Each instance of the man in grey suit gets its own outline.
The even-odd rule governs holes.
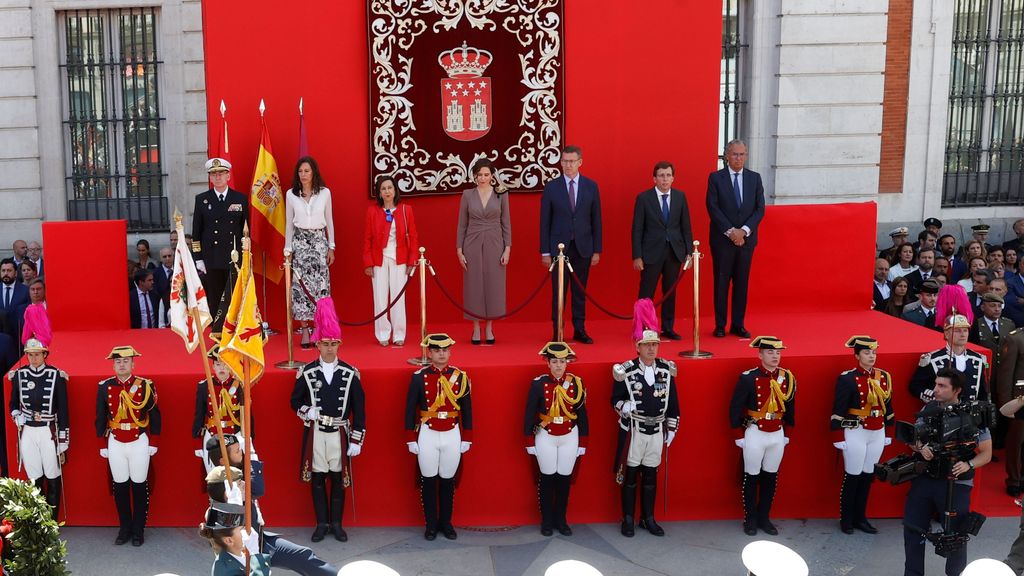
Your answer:
[[[565,254],[569,264],[584,288],[587,284],[590,267],[598,264],[602,250],[602,227],[599,191],[596,182],[580,174],[579,170],[583,161],[581,148],[569,145],[563,149],[561,158],[562,176],[545,184],[541,200],[540,227],[540,248],[543,266],[550,268],[553,256],[557,256],[559,243],[565,245]],[[585,295],[571,279],[566,271],[564,295],[572,291],[572,321],[575,341],[587,344],[594,343],[585,328]],[[557,268],[552,271],[552,312],[553,332],[552,341],[562,340],[558,335],[558,295]]]
[[[935,324],[935,306],[938,292],[940,287],[937,281],[933,277],[921,282],[919,289],[919,300],[905,306],[902,313],[902,319],[933,330],[939,331]]]
[[[632,228],[632,255],[634,269],[640,272],[640,284],[638,298],[653,298],[660,277],[663,296],[676,286],[681,266],[689,263],[692,247],[692,231],[686,197],[682,191],[672,188],[674,177],[674,166],[666,161],[659,161],[653,171],[655,186],[637,195],[634,208]],[[665,296],[661,306],[661,335],[672,340],[680,340],[681,336],[674,330],[676,292]]]

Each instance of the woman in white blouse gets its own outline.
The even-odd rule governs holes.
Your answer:
[[[912,244],[906,243],[898,248],[895,262],[890,269],[888,276],[890,282],[896,279],[904,276],[918,269],[918,266],[914,264],[916,258],[916,254]]]
[[[302,335],[302,348],[312,348],[310,341],[316,301],[331,294],[328,266],[333,264],[335,257],[335,235],[333,223],[331,193],[322,180],[317,163],[312,157],[306,156],[297,160],[291,193],[286,195],[286,234],[284,251],[285,257],[292,256],[293,281],[292,286],[293,318],[299,322]]]

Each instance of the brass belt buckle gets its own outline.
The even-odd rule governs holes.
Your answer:
[[[872,417],[877,417],[881,415],[880,411],[878,410],[872,410],[869,415]]]
[[[126,423],[123,423],[119,425],[121,430],[127,431],[131,430],[131,425]]]
[[[564,423],[564,417],[559,416],[557,417],[553,417],[551,422],[557,425],[560,425]]]
[[[437,418],[440,419],[447,419],[448,417],[448,412],[446,411],[441,411],[437,413]]]
[[[770,421],[775,419],[775,414],[770,412],[766,413],[763,419],[766,420]]]

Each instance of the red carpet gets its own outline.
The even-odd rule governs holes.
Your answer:
[[[193,526],[203,507],[201,462],[191,454],[198,442],[189,438],[196,384],[202,373],[198,354],[188,357],[176,335],[164,330],[76,332],[58,334],[52,362],[71,374],[72,446],[64,474],[69,525],[111,525],[116,522],[105,461],[99,455],[93,427],[96,382],[113,374],[105,353],[116,344],[133,344],[144,356],[137,361],[137,374],[156,379],[164,423],[151,476],[154,481],[150,521],[154,525]],[[879,367],[890,370],[899,386],[895,403],[898,419],[909,419],[919,404],[904,389],[920,353],[940,346],[939,335],[875,312],[837,314],[759,316],[749,329],[780,336],[787,344],[783,365],[794,371],[798,381],[796,422],[782,467],[775,513],[778,517],[835,517],[842,469],[827,432],[835,375],[853,365],[851,352],[842,345],[851,333],[869,333],[881,341]],[[470,346],[468,322],[445,326],[459,342],[452,362],[469,372],[474,384],[475,444],[465,458],[456,509],[456,522],[481,526],[537,522],[531,460],[522,448],[522,416],[528,380],[544,371],[536,351],[547,334],[548,324],[497,323],[497,346]],[[714,353],[713,360],[679,360],[682,419],[680,433],[669,452],[668,478],[667,511],[659,515],[669,520],[739,517],[739,452],[727,423],[727,407],[737,373],[754,365],[754,354],[745,341],[705,337],[701,347]],[[420,351],[414,346],[380,349],[368,328],[345,331],[342,358],[360,368],[368,402],[366,451],[354,461],[356,503],[345,514],[356,525],[417,525],[420,521],[418,495],[413,485],[415,462],[404,446],[402,410],[411,367],[405,360]],[[578,522],[611,521],[618,517],[618,496],[611,472],[616,423],[610,405],[610,364],[629,358],[632,352],[625,321],[591,322],[594,346],[576,345],[580,360],[570,368],[585,379],[591,418],[591,440],[573,493],[572,520]],[[267,464],[268,495],[261,503],[275,525],[312,524],[308,487],[298,481],[300,423],[287,404],[294,379],[290,373],[272,368],[253,391],[257,436],[254,444]],[[1020,512],[1002,492],[1001,462],[983,469],[974,507],[987,515],[1016,515]],[[876,484],[870,514],[877,516],[900,516],[905,488]],[[286,358],[285,338],[277,335],[266,348],[270,363]],[[687,341],[662,345],[662,356],[672,358],[693,344]],[[314,352],[300,350],[299,360],[312,360]],[[886,450],[886,459],[901,452],[896,444]],[[691,325],[680,321],[681,332]]]

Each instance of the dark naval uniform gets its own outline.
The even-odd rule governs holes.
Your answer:
[[[729,410],[730,425],[741,432],[741,439],[736,442],[742,446],[744,466],[742,490],[744,513],[744,530],[755,534],[758,526],[768,534],[778,534],[770,520],[770,509],[776,492],[778,472],[787,440],[784,434],[784,424],[791,426],[795,425],[795,403],[796,381],[792,372],[781,367],[772,372],[767,372],[762,366],[741,373],[735,387]]]
[[[538,485],[538,492],[542,522],[542,533],[549,536],[553,527],[565,535],[571,534],[566,518],[572,475],[579,452],[586,447],[589,428],[586,406],[586,393],[581,378],[566,372],[561,379],[556,379],[548,373],[536,378],[531,382],[527,400],[524,421],[524,431],[526,446],[534,448],[540,473]]]
[[[62,486],[61,456],[69,447],[69,425],[67,387],[68,377],[65,372],[45,363],[37,369],[28,365],[11,371],[7,375],[12,385],[9,410],[19,430],[18,445],[22,462],[29,480],[35,483],[53,509],[53,518],[57,518]]]
[[[233,265],[230,257],[232,250],[241,251],[241,242],[243,235],[243,229],[249,214],[248,196],[228,187],[224,201],[219,200],[215,191],[210,189],[196,196],[193,214],[192,243],[193,258],[197,261],[203,261],[206,271],[202,278],[202,283],[212,310],[218,310],[228,279],[229,270]],[[219,315],[214,324],[214,331],[219,332],[224,318]]]
[[[878,463],[885,446],[892,440],[886,437],[885,429],[893,425],[895,417],[891,404],[892,380],[888,372],[875,368],[867,372],[859,367],[842,373],[837,379],[830,426],[835,444],[842,450],[845,471],[840,500],[841,527],[845,533],[852,533],[854,526],[870,533],[877,531],[867,522],[866,510],[871,484],[874,478],[874,466]]]
[[[198,382],[196,391],[194,417],[192,428],[192,438],[201,438],[204,447],[209,439],[217,437],[217,421],[220,420],[224,435],[237,435],[240,442],[244,444],[242,437],[242,416],[241,411],[244,404],[244,393],[242,384],[230,376],[227,381],[221,382],[216,375],[212,375],[219,411],[215,416],[206,379]],[[211,471],[213,467],[205,448],[201,452],[207,473]],[[250,416],[250,437],[255,438],[254,420]]]
[[[472,413],[471,382],[467,374],[452,366],[447,366],[442,372],[430,365],[417,371],[412,375],[408,389],[405,414],[405,426],[408,443],[415,445],[420,474],[422,503],[425,517],[425,538],[432,540],[439,531],[451,540],[457,536],[451,523],[454,504],[455,476],[461,461],[461,454],[472,441]]]
[[[646,371],[639,357],[613,366],[612,406],[619,412],[619,426],[618,445],[615,464],[616,481],[622,485],[623,534],[632,537],[638,473],[642,475],[640,528],[645,528],[657,535],[663,535],[663,531],[656,523],[653,516],[657,484],[657,473],[667,435],[674,435],[678,425],[680,413],[676,385],[676,363],[656,357],[652,371]],[[636,403],[632,410],[624,414],[623,408],[628,403]]]
[[[917,396],[924,402],[932,401],[935,382],[935,376],[941,368],[951,367],[961,372],[965,377],[965,384],[961,394],[962,402],[968,403],[974,400],[989,401],[989,394],[986,372],[987,364],[984,355],[966,348],[964,354],[956,358],[951,358],[949,348],[942,348],[922,356],[918,367],[912,377],[909,386],[911,394]]]
[[[327,364],[318,359],[308,364],[299,372],[291,397],[291,405],[305,425],[301,474],[304,481],[311,481],[313,505],[317,521],[317,528],[313,536],[316,542],[329,530],[333,531],[337,540],[346,541],[348,537],[342,527],[346,487],[351,483],[348,458],[354,444],[360,450],[365,432],[365,398],[358,370],[339,359],[333,364]],[[331,481],[329,510],[326,483],[328,475]]]
[[[157,404],[158,398],[153,381],[145,378],[133,376],[123,383],[116,376],[100,382],[97,392],[95,428],[105,450],[112,475],[114,500],[118,511],[120,527],[116,543],[124,543],[130,537],[137,546],[142,543],[149,504],[148,477],[151,447],[161,430],[161,415]]]

